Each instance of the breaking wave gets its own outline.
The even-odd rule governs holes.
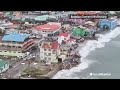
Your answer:
[[[53,78],[54,79],[79,79],[79,77],[74,77],[75,72],[81,72],[83,70],[87,69],[89,66],[90,65],[96,62],[97,61],[91,60],[87,60],[86,58],[89,54],[89,53],[97,48],[101,48],[105,46],[105,43],[109,42],[112,38],[114,38],[120,34],[120,27],[117,27],[117,28],[113,30],[108,33],[103,35],[99,34],[100,37],[99,37],[97,41],[96,40],[92,40],[88,41],[86,45],[82,48],[81,48],[79,52],[82,57],[81,60],[83,62],[76,67],[71,68],[73,69],[67,70],[62,70],[57,73]]]

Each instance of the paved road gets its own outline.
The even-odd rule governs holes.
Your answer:
[[[29,65],[28,61],[20,60],[22,61],[17,62],[13,67],[6,72],[2,74],[4,75],[2,75],[3,77],[4,78],[18,78],[20,74],[23,70],[29,66]],[[35,52],[32,52],[31,56],[32,55],[37,54],[38,55],[39,54],[39,50]],[[37,59],[40,58],[36,56]],[[40,42],[41,42],[41,40],[37,41]],[[29,55],[28,57],[30,57]],[[24,63],[25,63],[25,64],[24,65]]]
[[[20,75],[17,74],[21,73],[22,70],[28,67],[28,65],[26,61],[21,61],[17,63],[15,63],[17,64],[6,72],[2,74],[4,75],[2,75],[4,79],[5,78],[16,78]],[[24,63],[26,64],[21,64]]]

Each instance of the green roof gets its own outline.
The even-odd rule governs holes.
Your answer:
[[[18,56],[23,56],[23,53],[17,53],[19,52],[14,53],[13,51],[9,52],[0,52],[0,55],[9,56],[15,56],[20,57]]]
[[[42,16],[38,16],[34,19],[40,21],[44,21],[48,19],[48,18],[52,18],[56,19],[56,17],[51,15],[40,15]]]
[[[16,20],[25,21],[26,18],[19,18]]]
[[[3,60],[0,59],[0,68],[2,68],[7,62]]]
[[[38,16],[34,19],[36,20],[45,21],[48,17],[48,15],[41,15],[43,16]]]
[[[5,15],[5,16],[9,16],[11,13],[10,12],[6,12]]]
[[[73,31],[73,35],[77,35],[84,36],[86,32],[86,30],[81,28],[74,28]]]

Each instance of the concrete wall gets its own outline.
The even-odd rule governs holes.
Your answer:
[[[46,75],[42,75],[38,78],[41,79],[51,79],[56,73],[62,69],[62,64],[63,63],[59,64],[55,67],[54,68],[54,69],[47,74]]]
[[[4,50],[15,51],[22,51],[22,47],[16,46],[18,47],[14,46],[1,46],[0,44],[0,50]]]
[[[31,32],[36,33],[39,35],[43,35],[43,37],[47,37],[49,33],[50,34],[53,34],[59,31],[60,29],[56,30],[51,32],[43,31],[32,30],[34,31]]]
[[[51,61],[56,59],[57,55],[60,55],[60,50],[58,48],[55,52],[54,54],[53,52],[54,48],[53,50],[52,48],[50,52],[49,49],[46,49],[46,51],[42,48],[40,48],[40,60],[44,60],[46,56],[46,62],[47,61]],[[49,57],[48,53],[52,53],[51,54]],[[51,59],[52,60],[49,59],[50,57]],[[46,55],[45,54],[46,52]]]

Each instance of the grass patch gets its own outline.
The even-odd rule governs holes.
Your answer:
[[[42,70],[31,67],[28,68],[23,71],[23,73],[26,73],[21,76],[29,76],[30,75],[32,77],[40,77],[41,75],[45,75],[50,71],[48,70]]]

